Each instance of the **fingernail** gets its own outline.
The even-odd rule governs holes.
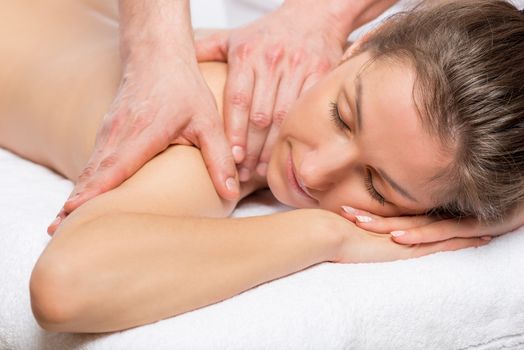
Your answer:
[[[393,231],[389,233],[394,237],[399,237],[404,235],[405,233],[406,235],[406,231]]]
[[[238,146],[233,146],[232,149],[233,158],[234,158],[236,164],[241,163],[244,158],[244,152],[242,147]]]
[[[368,223],[372,221],[373,219],[371,217],[367,216],[359,215],[357,215],[355,216],[358,221],[362,223]]]
[[[341,208],[347,213],[352,215],[356,215],[357,214],[357,210],[349,206],[342,206]]]
[[[249,180],[250,176],[250,170],[244,167],[239,170],[239,177],[240,181],[244,182],[248,180]]]
[[[225,185],[226,183],[226,187],[229,191],[234,192],[238,191],[237,185],[237,181],[232,177],[230,177],[226,180]]]
[[[71,202],[79,198],[80,197],[80,193],[75,194],[73,197],[72,197],[67,200],[66,202]]]
[[[261,163],[257,165],[256,171],[260,176],[265,177],[267,173],[267,170],[268,164],[264,162],[265,163]]]
[[[482,240],[487,241],[491,241],[492,239],[492,237],[490,236],[483,236],[479,238]]]
[[[60,217],[56,217],[53,221],[49,226],[52,226],[59,225],[62,219]]]

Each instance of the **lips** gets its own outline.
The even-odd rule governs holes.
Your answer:
[[[287,176],[292,188],[300,195],[309,199],[314,199],[312,195],[309,192],[306,187],[298,177],[297,179],[296,173],[294,169],[294,166],[291,152],[290,151],[289,156],[287,162]]]

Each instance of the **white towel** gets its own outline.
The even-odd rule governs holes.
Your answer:
[[[0,349],[80,349],[93,350],[112,349],[407,349],[524,349],[524,230],[498,238],[482,248],[435,254],[424,258],[388,263],[347,265],[326,263],[260,286],[226,301],[172,318],[126,331],[103,335],[84,335],[52,334],[39,329],[31,314],[28,287],[32,266],[49,239],[44,230],[72,188],[72,184],[47,169],[21,159],[0,149],[0,341]],[[263,192],[255,198],[245,201],[235,214],[239,216],[260,214],[285,209],[274,200],[269,192]]]

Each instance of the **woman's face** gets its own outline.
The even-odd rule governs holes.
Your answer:
[[[435,205],[432,200],[436,185],[430,180],[441,172],[451,161],[451,155],[442,151],[441,143],[423,128],[413,97],[414,72],[408,65],[390,60],[379,60],[366,65],[370,57],[367,52],[350,59],[331,72],[297,101],[282,126],[268,169],[268,185],[278,200],[288,205],[299,208],[321,208],[337,212],[343,204],[385,216],[422,213]]]

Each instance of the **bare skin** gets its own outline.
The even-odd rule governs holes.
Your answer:
[[[254,286],[289,274],[324,261],[345,262],[385,261],[419,256],[442,250],[449,250],[485,244],[477,239],[455,239],[435,244],[407,247],[393,244],[388,236],[368,234],[334,213],[320,209],[302,209],[263,217],[240,219],[226,219],[238,201],[225,201],[217,194],[198,149],[186,146],[172,146],[149,162],[119,187],[101,195],[81,206],[63,222],[35,266],[31,280],[32,307],[37,321],[47,330],[70,332],[104,332],[128,328],[182,313],[228,298]],[[33,2],[13,2],[6,4],[0,25],[2,57],[7,57],[0,69],[0,116],[0,145],[26,158],[55,170],[69,179],[76,179],[91,154],[99,124],[113,97],[120,79],[117,28],[112,8],[89,1],[73,3],[63,0]],[[209,63],[200,66],[220,109],[227,67],[223,64]],[[242,184],[241,197],[267,185],[264,178],[259,177]],[[334,125],[324,128],[325,138],[332,139]],[[336,140],[344,142],[346,134],[339,131]],[[372,201],[361,191],[362,204]],[[295,149],[301,150],[305,146],[297,141]],[[353,182],[361,185],[356,173]],[[310,172],[306,179],[315,180]],[[283,194],[288,190],[281,184]]]

